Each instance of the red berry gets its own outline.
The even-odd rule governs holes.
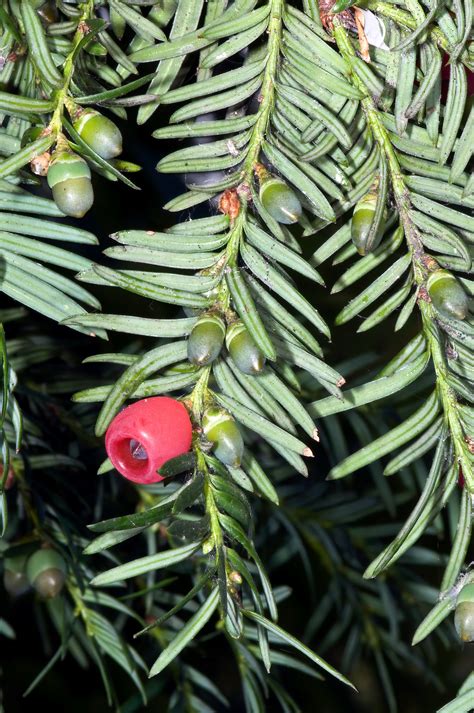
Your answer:
[[[137,483],[148,484],[164,479],[156,472],[166,461],[190,450],[192,439],[192,426],[187,410],[181,402],[168,397],[154,397],[135,402],[117,415],[111,423],[106,433],[105,442],[107,453],[113,465],[124,477]]]

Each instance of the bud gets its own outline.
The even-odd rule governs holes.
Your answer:
[[[378,232],[371,236],[371,229],[375,218],[377,198],[376,186],[373,186],[369,192],[355,205],[351,223],[351,237],[352,241],[360,255],[365,255],[371,253],[379,244],[381,240],[383,232],[382,230],[376,231]]]
[[[226,334],[226,345],[232,359],[238,368],[244,373],[252,375],[260,373],[264,367],[265,363],[265,358],[263,354],[254,342],[242,321],[238,320],[229,327]]]
[[[270,215],[278,222],[284,224],[290,224],[297,223],[302,213],[302,206],[295,192],[281,179],[260,170],[258,173],[260,181],[259,197],[263,206]]]
[[[224,464],[232,467],[236,467],[240,466],[244,449],[244,445],[241,433],[235,421],[231,415],[223,409],[215,408],[210,408],[204,412],[202,423],[205,436],[212,443],[215,456]]]
[[[57,551],[49,548],[43,548],[38,550],[28,559],[26,567],[26,573],[30,584],[42,598],[48,599],[56,597],[62,589],[66,578],[67,569],[65,561]]]
[[[79,218],[84,216],[91,207],[94,199],[89,166],[83,158],[69,151],[57,151],[53,156],[47,175],[48,185],[52,188],[53,197],[59,209],[68,216]]]
[[[466,642],[474,642],[474,582],[464,586],[461,590],[457,598],[456,605],[454,622],[456,631],[461,641]]]
[[[188,358],[190,362],[199,366],[203,366],[211,363],[217,358],[221,350],[225,336],[225,324],[221,317],[214,314],[203,314],[198,320],[193,328],[188,340],[187,348],[188,350]]]
[[[434,307],[439,313],[445,317],[461,320],[465,319],[469,310],[469,304],[468,297],[462,286],[452,273],[447,270],[439,269],[431,273],[428,278],[426,287]]]
[[[45,152],[35,157],[31,160],[30,165],[31,171],[36,175],[43,177],[47,175],[51,161],[51,155],[49,152]]]
[[[51,161],[51,154],[47,151],[35,156],[31,159],[30,164],[31,171],[36,175],[41,176],[46,176],[48,172]],[[45,127],[36,125],[28,128],[23,134],[21,140],[21,146],[22,148],[39,139],[45,130]]]
[[[4,570],[3,581],[5,589],[12,597],[18,597],[25,593],[30,587],[29,581],[25,572],[27,556],[17,556],[15,557],[7,557],[4,561]]]
[[[80,111],[79,115],[74,122],[74,127],[83,140],[87,143],[89,147],[105,160],[111,159],[121,154],[122,150],[122,136],[120,131],[116,125],[111,120],[94,109],[87,109]]]

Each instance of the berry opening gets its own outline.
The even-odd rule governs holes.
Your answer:
[[[137,460],[148,460],[148,456],[147,452],[145,448],[139,441],[135,439],[131,439],[129,444],[130,450],[132,457]]]
[[[124,437],[114,442],[115,460],[115,465],[119,471],[126,472],[129,479],[142,483],[144,479],[148,479],[150,469],[150,465],[147,452],[143,445],[136,438]]]

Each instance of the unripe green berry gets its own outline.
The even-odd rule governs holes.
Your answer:
[[[229,326],[226,335],[226,345],[232,359],[241,372],[246,374],[253,375],[260,373],[264,367],[265,363],[265,357],[253,340],[242,321],[238,320]]]
[[[223,463],[231,467],[236,467],[240,466],[243,455],[244,445],[241,433],[235,421],[231,415],[223,409],[215,408],[210,408],[204,413],[202,422],[204,435],[213,445],[213,450],[216,457]]]
[[[48,25],[53,23],[57,21],[58,17],[58,13],[57,8],[55,3],[49,0],[41,5],[37,11],[39,16],[43,20],[44,24]]]
[[[65,561],[59,553],[52,549],[38,549],[28,560],[26,568],[26,573],[30,583],[41,597],[46,599],[53,598],[59,594],[63,587],[66,577],[67,569]]]
[[[187,348],[188,358],[191,363],[201,366],[209,364],[215,360],[221,351],[225,336],[225,325],[223,320],[218,315],[208,314],[204,314],[197,322],[193,328],[188,340]]]
[[[454,318],[460,320],[465,319],[468,314],[469,308],[469,304],[468,297],[462,286],[452,273],[447,270],[439,269],[431,273],[427,281],[427,290],[433,305],[439,313],[448,318]]]
[[[105,160],[116,157],[122,153],[122,136],[120,131],[114,122],[94,109],[86,109],[80,113],[78,117],[74,122],[74,127],[83,140],[87,143],[89,147]]]
[[[371,190],[355,205],[352,217],[351,226],[351,238],[353,243],[360,255],[365,255],[373,251],[380,243],[383,231],[378,231],[378,234],[374,235],[368,244],[371,237],[370,233],[375,216],[377,199],[377,193]]]
[[[48,185],[52,188],[53,197],[59,209],[68,216],[79,218],[84,216],[92,206],[94,198],[91,180],[91,173],[88,165],[84,159],[69,151],[62,151],[54,153],[47,175]]]
[[[67,180],[83,178],[91,178],[91,172],[87,163],[83,158],[72,152],[67,150],[60,150],[53,154],[50,168],[48,172],[48,184],[52,189],[59,183]]]
[[[474,642],[474,583],[464,585],[457,598],[454,620],[456,631],[461,641],[466,642]]]
[[[12,597],[18,597],[25,593],[31,587],[25,571],[26,566],[27,556],[17,556],[15,557],[6,558],[4,562],[4,568],[3,581],[5,589]]]
[[[284,224],[290,224],[297,223],[302,213],[302,206],[295,192],[280,178],[270,176],[261,180],[259,195],[260,200],[263,206],[270,215],[278,222]]]

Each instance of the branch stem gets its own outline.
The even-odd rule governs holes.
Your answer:
[[[49,127],[56,136],[60,136],[62,129],[62,120],[64,112],[64,108],[74,104],[69,96],[69,90],[73,75],[75,66],[74,61],[78,45],[84,37],[84,29],[88,20],[91,18],[94,10],[94,0],[88,0],[82,4],[82,14],[72,41],[72,48],[64,63],[63,70],[64,84],[55,94],[55,101],[56,105]]]
[[[268,28],[268,57],[263,78],[260,94],[260,104],[257,119],[254,125],[249,143],[249,149],[243,166],[242,177],[243,182],[249,185],[252,180],[254,169],[259,160],[261,147],[267,132],[275,100],[275,81],[278,64],[283,23],[283,0],[270,0],[270,16]]]

